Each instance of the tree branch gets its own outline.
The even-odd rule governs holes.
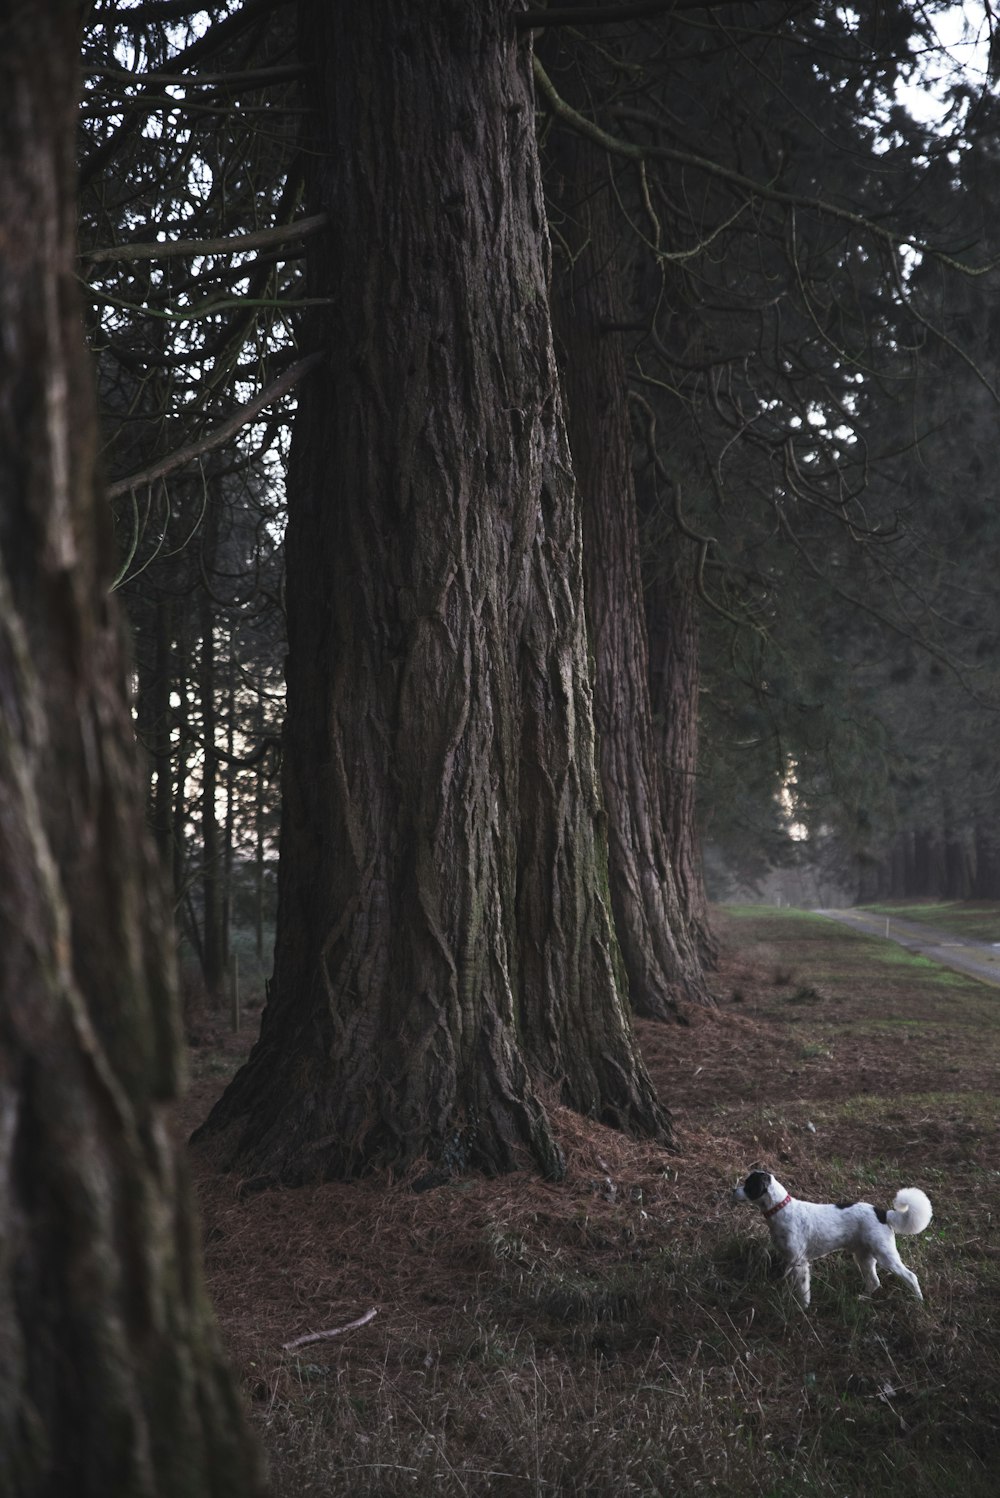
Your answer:
[[[515,16],[515,27],[519,30],[539,29],[556,25],[600,25],[639,19],[680,9],[711,9],[708,0],[701,4],[679,7],[675,0],[635,0],[635,3],[605,6],[556,6],[539,9],[534,7]]]
[[[279,245],[290,240],[307,237],[321,230],[328,222],[327,214],[318,214],[285,224],[279,224],[245,234],[206,240],[176,240],[108,246],[81,253],[80,259],[90,265],[109,262],[135,261],[185,256],[232,254]]]
[[[889,247],[894,253],[904,247],[914,250],[966,276],[977,277],[994,270],[1000,262],[1000,257],[978,266],[969,266],[914,235],[895,231],[877,223],[869,216],[825,200],[787,191],[752,178],[709,158],[675,148],[651,144],[644,146],[611,134],[570,106],[558,93],[536,55],[533,59],[534,76],[554,115],[572,128],[612,153],[641,163],[647,160],[666,160],[704,172],[756,198],[788,207],[803,209],[852,226]],[[655,123],[647,114],[621,106],[614,113],[620,118],[648,124]]]
[[[320,363],[324,356],[320,353],[312,353],[299,360],[249,402],[240,408],[218,426],[198,440],[159,460],[147,468],[109,485],[106,492],[109,499],[117,498],[131,490],[161,478],[230,440],[240,429],[254,419],[260,411],[283,396]]]
[[[282,1345],[283,1350],[291,1350],[323,1340],[338,1336],[350,1330],[358,1328],[367,1324],[377,1315],[377,1308],[372,1307],[361,1317],[343,1326],[301,1336]]]
[[[249,84],[257,85],[296,79],[305,76],[305,70],[300,64],[290,63],[239,71],[211,73],[207,72],[194,75],[164,71],[135,72],[118,66],[85,66],[83,72],[86,79],[102,79],[121,83],[135,89],[144,89],[151,86],[210,87]]]
[[[219,52],[256,21],[258,14],[274,10],[274,0],[247,0],[239,9],[216,21],[179,52],[170,58],[172,67],[187,69],[198,65],[203,59]],[[135,128],[136,115],[140,112],[133,106],[126,106],[119,125],[108,134],[107,138],[78,164],[78,186],[85,187],[102,171],[117,149],[122,138]],[[109,16],[100,18],[107,24],[133,25],[144,12],[160,11],[162,20],[171,7],[169,1],[161,6],[140,6],[128,12],[114,5]],[[140,102],[144,87],[141,78],[136,76],[136,102]],[[188,0],[181,0],[187,6]]]
[[[151,22],[158,24],[184,19],[197,14],[205,8],[201,0],[150,0],[146,3],[138,4],[127,10],[111,0],[108,4],[96,10],[88,20],[88,24],[112,27],[133,27],[141,23]],[[263,0],[272,8],[289,0]]]
[[[643,147],[610,134],[578,112],[559,95],[537,55],[533,59],[533,69],[535,80],[546,99],[554,115],[611,153],[642,161],[648,152]]]

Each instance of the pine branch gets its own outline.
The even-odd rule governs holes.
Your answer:
[[[238,409],[225,421],[196,441],[164,457],[148,467],[108,486],[107,497],[112,499],[164,477],[197,458],[225,444],[258,415],[260,411],[286,394],[308,373],[318,365],[324,356],[320,353],[313,353],[299,360],[249,402]]]

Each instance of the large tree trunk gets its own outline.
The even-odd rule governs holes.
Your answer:
[[[304,52],[317,67],[314,205],[330,214],[330,238],[312,253],[312,295],[337,298],[323,337],[328,360],[302,393],[295,433],[287,546],[289,651],[278,928],[274,978],[258,1046],[208,1122],[243,1165],[292,1179],[429,1156],[500,1171],[531,1158],[553,1175],[563,1163],[531,1074],[549,1076],[570,1105],[622,1126],[666,1137],[666,1121],[633,1046],[607,890],[607,851],[594,759],[592,699],[582,594],[580,526],[556,380],[547,306],[547,247],[533,127],[529,42],[516,38],[511,0],[334,7],[312,0],[302,5]]]
[[[177,1006],[156,854],[144,836],[142,784],[126,696],[126,667],[118,621],[107,596],[112,558],[110,517],[95,480],[95,422],[74,279],[73,145],[79,9],[59,0],[4,5],[0,62],[0,317],[4,350],[0,366],[0,1122],[0,1488],[17,1497],[255,1494],[264,1490],[234,1386],[224,1366],[202,1286],[188,1187],[166,1125],[181,1066]]]
[[[582,502],[587,610],[595,662],[595,703],[601,780],[608,819],[612,902],[634,1010],[649,1017],[676,1018],[678,998],[710,1003],[700,959],[679,894],[662,808],[650,705],[649,668],[634,486],[624,347],[620,329],[624,315],[617,241],[622,221],[615,202],[607,153],[576,133],[560,131],[551,147],[561,239],[567,256],[553,282],[553,319],[566,399],[573,461]],[[579,92],[572,52],[557,53],[565,68],[553,70],[565,94],[573,101]],[[671,825],[674,838],[684,829]]]

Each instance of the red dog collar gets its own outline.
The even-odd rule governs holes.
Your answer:
[[[769,1209],[765,1210],[763,1214],[766,1219],[770,1217],[788,1205],[792,1200],[790,1194],[786,1194],[785,1198],[777,1204]]]

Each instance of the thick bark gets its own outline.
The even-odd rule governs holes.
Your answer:
[[[579,135],[560,133],[552,147],[561,234],[567,261],[554,279],[553,320],[567,405],[571,447],[583,513],[586,601],[595,666],[595,703],[601,782],[608,816],[611,896],[634,1010],[642,1016],[676,1018],[678,999],[711,1002],[676,880],[669,839],[694,835],[674,819],[668,827],[662,811],[650,702],[649,668],[634,486],[623,336],[608,330],[624,319],[617,237],[620,225],[606,153]],[[556,76],[571,100],[574,96],[573,68]],[[685,716],[683,729],[692,729],[697,721]]]
[[[305,54],[317,63],[314,209],[328,212],[333,231],[312,253],[312,294],[338,297],[323,339],[328,358],[303,389],[295,432],[287,546],[289,649],[279,910],[274,979],[258,1046],[206,1126],[244,1166],[292,1179],[429,1156],[501,1171],[531,1158],[553,1175],[563,1163],[531,1075],[542,1071],[573,1106],[626,1127],[666,1136],[667,1123],[632,1043],[607,892],[606,842],[593,756],[593,717],[581,581],[581,535],[548,326],[546,236],[534,138],[529,43],[516,37],[510,0],[334,7],[315,0],[302,6]]]
[[[651,690],[668,846],[688,939],[699,954],[703,968],[713,968],[718,960],[718,945],[710,925],[697,828],[697,789],[700,671],[697,600],[690,542],[678,542],[678,562],[671,573],[663,566],[647,590],[651,667]]]
[[[4,6],[0,60],[0,319],[4,344],[0,372],[0,1468],[3,1493],[34,1498],[258,1493],[264,1490],[234,1386],[223,1364],[200,1279],[198,1247],[187,1182],[169,1136],[166,1111],[177,1091],[180,1048],[176,998],[155,853],[144,834],[142,785],[126,694],[127,671],[117,616],[107,598],[113,544],[106,505],[95,480],[96,426],[74,281],[72,153],[79,12],[73,4],[23,2]]]

